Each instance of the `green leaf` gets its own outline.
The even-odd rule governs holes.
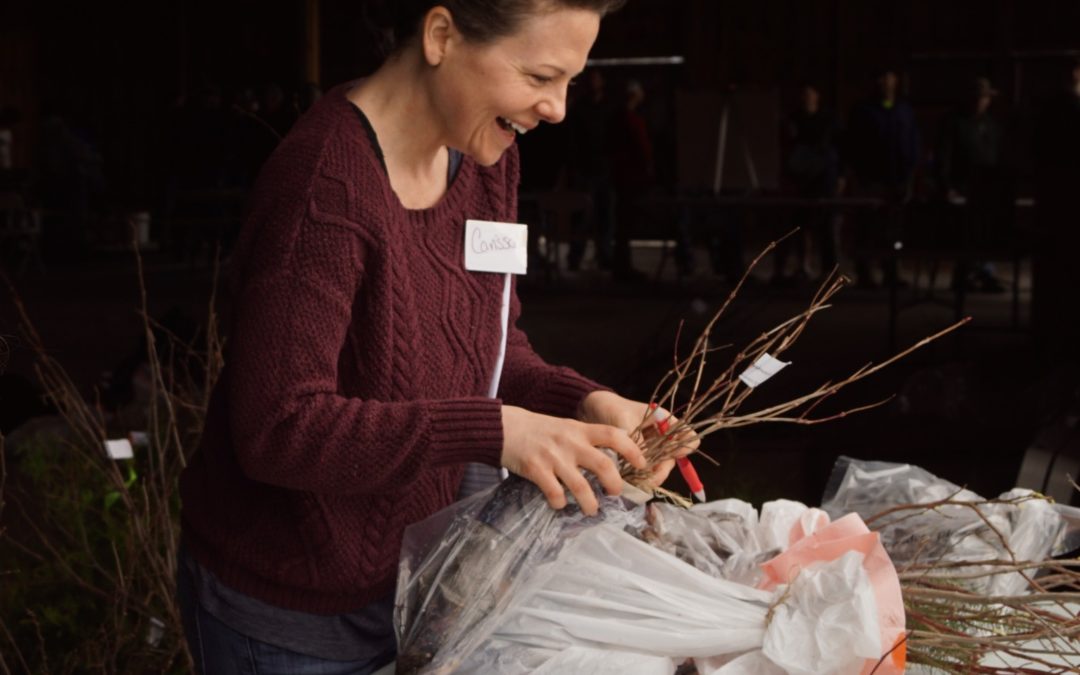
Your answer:
[[[130,489],[138,477],[134,467],[134,462],[128,462],[128,470],[127,477],[125,481],[125,487]]]
[[[107,511],[119,500],[121,496],[119,492],[114,490],[107,493],[104,497],[104,510]]]

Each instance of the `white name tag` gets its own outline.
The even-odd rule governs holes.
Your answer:
[[[766,353],[762,355],[759,359],[742,373],[739,377],[747,386],[753,388],[763,383],[789,364],[791,362],[783,362]]]
[[[466,220],[465,235],[465,266],[469,271],[517,274],[522,275],[527,273],[527,243],[528,229],[526,225],[519,224],[474,220]]]

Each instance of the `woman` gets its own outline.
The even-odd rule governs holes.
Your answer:
[[[189,645],[203,673],[367,673],[393,659],[392,602],[397,561],[403,529],[452,503],[468,462],[504,467],[538,484],[553,508],[564,507],[568,489],[588,514],[598,505],[580,469],[594,472],[610,494],[622,486],[615,465],[598,447],[610,448],[636,466],[644,465],[640,450],[628,435],[647,410],[564,368],[551,367],[538,358],[521,332],[511,327],[498,399],[485,395],[499,350],[502,280],[498,275],[467,272],[462,265],[465,219],[515,222],[518,160],[513,138],[541,123],[562,121],[569,79],[582,70],[603,14],[622,0],[450,0],[440,5],[419,1],[392,3],[399,47],[373,76],[329,92],[301,119],[264,167],[233,260],[234,314],[225,371],[213,394],[202,445],[181,478],[183,543],[178,588]],[[671,463],[655,468],[654,481],[665,478]],[[511,326],[521,310],[512,296]]]

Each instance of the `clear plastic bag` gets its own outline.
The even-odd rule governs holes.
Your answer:
[[[1075,548],[1080,531],[1069,526],[1062,512],[1069,510],[1023,489],[1015,489],[1001,495],[996,503],[987,503],[982,497],[913,465],[857,460],[841,456],[835,467],[825,492],[822,508],[834,517],[850,512],[859,513],[882,537],[883,544],[897,566],[943,561],[972,562],[996,560],[1041,561]],[[1003,573],[968,582],[971,590],[990,595],[1014,595],[1029,591],[1029,581],[1019,573]],[[898,506],[932,504],[945,500],[951,502],[926,509],[903,509],[885,513]]]
[[[714,577],[753,586],[762,580],[761,564],[777,555],[788,547],[793,529],[797,523],[808,534],[819,522],[828,520],[821,512],[794,501],[780,500],[765,503],[762,507],[760,518],[756,509],[750,504],[737,499],[725,499],[695,505],[689,510],[662,503],[649,504],[646,517],[647,526],[635,534],[644,541]]]
[[[523,597],[517,590],[527,577],[531,584],[544,581],[540,563],[552,559],[577,532],[603,521],[627,524],[636,505],[620,498],[600,497],[600,515],[587,518],[574,503],[559,511],[552,510],[537,487],[528,481],[514,476],[407,529],[400,558],[395,613],[398,648],[397,673],[454,672],[480,643],[484,641],[513,604]]]
[[[760,576],[757,566],[779,551],[761,552],[755,535],[758,519],[756,509],[741,500],[728,499],[701,505],[709,510],[694,509],[690,510],[662,503],[654,503],[647,506],[646,527],[634,534],[642,540],[714,577],[754,585]]]

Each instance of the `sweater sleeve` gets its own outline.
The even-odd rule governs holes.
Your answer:
[[[291,489],[325,493],[385,493],[401,489],[427,468],[473,461],[498,465],[502,442],[500,402],[482,397],[391,402],[351,398],[339,394],[338,363],[351,317],[354,298],[364,276],[364,239],[352,225],[328,217],[312,218],[310,208],[292,241],[277,245],[287,253],[260,256],[260,260],[278,260],[281,269],[273,269],[265,263],[239,290],[229,346],[228,408],[233,445],[240,468],[254,480]]]
[[[562,417],[576,417],[581,400],[590,392],[608,389],[567,367],[559,367],[548,364],[534,351],[525,333],[516,326],[521,313],[521,305],[517,295],[515,283],[511,296],[506,355],[499,394],[505,403],[526,408],[532,411]],[[515,146],[508,155],[506,165],[506,211],[503,218],[509,222],[518,222],[517,191],[520,178],[519,157]]]

